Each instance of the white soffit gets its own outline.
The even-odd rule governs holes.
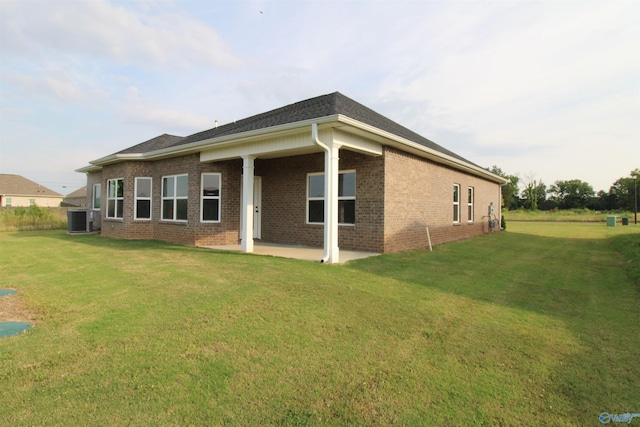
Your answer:
[[[296,134],[285,134],[274,137],[259,140],[241,141],[235,144],[224,144],[211,146],[199,154],[201,162],[218,161],[252,155],[259,158],[272,158],[305,154],[322,151],[322,149],[312,141],[310,127],[306,124]],[[374,141],[335,129],[329,125],[319,129],[319,139],[324,142],[332,142],[338,144],[343,148],[369,155],[378,156],[382,154],[382,145]]]

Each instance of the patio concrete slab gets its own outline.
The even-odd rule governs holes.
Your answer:
[[[262,242],[254,242],[254,254],[273,256],[311,261],[319,262],[323,255],[323,248],[291,245],[286,245]],[[379,255],[381,254],[370,252],[356,251],[340,249],[340,263]],[[219,250],[226,250],[240,252],[242,247],[238,245],[207,246],[207,248]]]

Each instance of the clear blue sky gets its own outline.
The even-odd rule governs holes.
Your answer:
[[[496,166],[523,179],[538,178],[549,186],[557,180],[580,179],[589,183],[597,190],[608,190],[612,183],[640,165],[640,1],[632,1],[234,1],[143,0],[133,1],[80,0],[0,0],[0,172],[20,174],[66,195],[86,183],[84,176],[73,171],[93,160],[164,133],[186,135],[213,127],[215,119],[221,124],[336,90],[484,167]]]

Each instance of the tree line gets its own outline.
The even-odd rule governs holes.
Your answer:
[[[596,193],[590,183],[577,179],[556,181],[555,183],[548,186],[539,179],[532,176],[527,177],[521,182],[519,176],[507,174],[495,165],[487,170],[507,179],[508,183],[502,186],[502,196],[504,209],[512,210],[521,208],[535,210],[574,209],[587,209],[603,211],[634,211],[636,185],[640,185],[635,179],[640,179],[640,168],[631,171],[629,176],[619,178],[611,186],[608,192],[601,190]]]

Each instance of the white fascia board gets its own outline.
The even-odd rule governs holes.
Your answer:
[[[255,130],[226,136],[199,141],[192,144],[198,144],[198,150],[202,149],[215,148],[227,145],[239,144],[252,141],[258,139],[263,139],[267,136],[272,138],[291,133],[297,132],[306,127],[310,127],[314,122],[319,125],[337,121],[339,116],[334,115],[317,119],[313,119],[301,121],[265,128]]]
[[[181,155],[192,154],[203,150],[244,143],[258,139],[262,139],[266,136],[273,137],[293,132],[305,127],[310,127],[312,123],[324,124],[337,121],[339,115],[334,115],[316,119],[301,121],[243,132],[220,137],[201,140],[179,146],[166,148],[146,153],[114,154],[90,162],[92,165],[101,166],[121,161],[132,160],[138,160],[143,161],[154,160]]]
[[[333,133],[333,142],[339,144],[341,148],[346,148],[352,151],[371,156],[382,156],[382,142],[373,140],[364,136],[341,130],[341,127],[335,127]]]
[[[89,165],[75,170],[75,172],[82,173],[87,173],[94,172],[102,170],[102,167],[100,166],[93,165]]]
[[[482,177],[501,184],[506,184],[507,180],[480,167],[424,146],[373,126],[358,121],[345,116],[339,116],[339,121],[382,137],[389,142],[385,144],[402,150],[412,152],[421,157],[427,158],[436,162],[450,166],[456,169],[465,171],[474,175]]]
[[[324,125],[328,127],[340,127],[331,124],[339,123],[359,129],[383,139],[385,144],[452,167],[501,184],[507,184],[507,180],[480,167],[445,154],[378,128],[340,114],[325,117],[306,120],[219,137],[202,140],[180,146],[167,148],[146,153],[114,154],[90,162],[95,169],[90,166],[76,170],[80,172],[88,172],[100,170],[101,166],[127,160],[157,160],[163,158],[195,153],[203,150],[219,148],[231,145],[241,144],[259,139],[270,138],[298,131],[315,123],[320,127]],[[379,154],[372,145],[364,149],[374,155]]]
[[[217,143],[200,151],[200,162],[207,162],[225,160],[249,155],[258,157],[267,156],[266,158],[309,153],[315,148],[318,152],[322,150],[310,138],[308,123],[304,123],[289,132],[270,133],[258,139],[244,140],[237,140],[232,144]],[[321,127],[321,135],[326,139],[331,139],[342,148],[346,148],[352,151],[373,156],[382,156],[382,143],[351,133],[342,131],[334,123]]]

